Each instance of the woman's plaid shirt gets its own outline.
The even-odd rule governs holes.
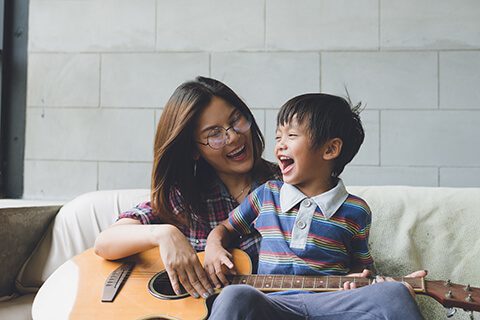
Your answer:
[[[193,248],[197,251],[201,251],[205,250],[207,236],[214,227],[228,218],[230,212],[240,204],[229,194],[228,190],[221,180],[217,177],[212,182],[211,187],[201,193],[201,207],[205,208],[209,213],[206,220],[193,214],[193,223],[191,229],[187,226],[181,229],[182,232],[190,242]],[[119,215],[119,219],[124,218],[130,218],[138,220],[143,224],[161,224],[162,222],[157,215],[154,214],[150,202],[144,202],[127,211],[123,212]],[[247,252],[252,259],[255,266],[257,258],[260,241],[260,234],[255,230],[248,236],[239,237],[238,241],[235,246]],[[175,188],[170,192],[170,204],[174,214],[179,214],[185,211],[185,202],[179,190]],[[254,190],[262,183],[254,182],[249,190]],[[270,179],[280,179],[277,169]]]

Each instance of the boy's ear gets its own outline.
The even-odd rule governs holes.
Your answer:
[[[325,149],[323,156],[324,160],[332,160],[336,158],[340,155],[342,149],[343,143],[343,141],[339,138],[333,138],[325,143]]]

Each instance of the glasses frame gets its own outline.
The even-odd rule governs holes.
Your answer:
[[[226,128],[221,126],[216,127],[211,129],[223,129],[224,133],[223,135],[224,137],[222,146],[218,148],[213,147],[210,143],[209,140],[210,136],[207,136],[207,143],[199,141],[195,141],[198,143],[205,146],[209,146],[211,149],[215,150],[219,150],[223,148],[224,146],[228,144],[227,142],[229,138],[229,134],[228,132],[231,128],[237,135],[239,134],[243,134],[249,131],[251,128],[252,123],[250,119],[242,114],[241,116],[245,118],[248,124],[248,129],[242,132],[243,131],[236,130],[234,125],[231,126]]]

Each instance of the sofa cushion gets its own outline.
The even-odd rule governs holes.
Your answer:
[[[480,275],[478,264],[480,257],[480,240],[478,228],[480,224],[480,188],[436,188],[422,187],[380,186],[378,187],[351,187],[347,188],[350,192],[364,198],[370,206],[372,213],[372,223],[370,237],[370,247],[379,273],[387,275],[402,276],[416,270],[426,269],[429,273],[427,278],[439,280],[451,279],[454,283],[469,284],[480,288]],[[427,319],[436,319],[445,318],[444,309],[437,303],[432,303],[431,299],[419,298],[420,305]],[[466,314],[458,317],[458,319],[467,319]]]
[[[443,279],[450,278],[453,282],[468,283],[480,288],[480,276],[476,262],[480,257],[480,240],[477,229],[480,222],[480,188],[436,188],[414,187],[383,187],[346,187],[350,192],[364,198],[370,205],[373,217],[370,241],[372,254],[379,272],[386,275],[400,276],[419,269],[428,269],[430,279]],[[118,213],[148,198],[150,190],[124,190],[120,191],[101,191],[81,196],[64,206],[57,216],[49,231],[25,265],[18,279],[18,288],[26,290],[35,290],[60,264],[93,245],[96,235],[114,221]],[[422,312],[426,319],[440,319],[445,317],[445,312],[439,304],[429,299],[419,297]],[[465,314],[459,312],[455,319],[468,319]]]
[[[36,292],[52,272],[67,260],[93,246],[96,238],[100,232],[112,224],[120,212],[129,209],[135,205],[149,198],[149,189],[136,189],[134,190],[102,191],[93,192],[82,195],[69,202],[62,207],[47,231],[44,237],[30,257],[26,262],[17,277],[16,285],[18,292]]]
[[[15,277],[24,262],[31,253],[58,211],[61,206],[34,206],[32,207],[18,207],[0,208],[0,286],[0,300],[6,300],[14,294],[15,284]]]
[[[31,313],[32,309],[32,305],[35,295],[36,294],[27,294],[11,300],[10,301],[0,302],[0,319],[5,319],[5,320],[9,319],[22,320],[32,320],[32,315]]]

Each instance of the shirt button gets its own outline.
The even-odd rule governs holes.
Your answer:
[[[195,241],[196,244],[199,244],[200,242],[197,238]]]
[[[298,228],[303,229],[306,227],[306,223],[304,221],[300,220],[296,222],[296,224]]]
[[[306,207],[310,207],[312,203],[311,200],[307,199],[303,201],[303,205]]]

